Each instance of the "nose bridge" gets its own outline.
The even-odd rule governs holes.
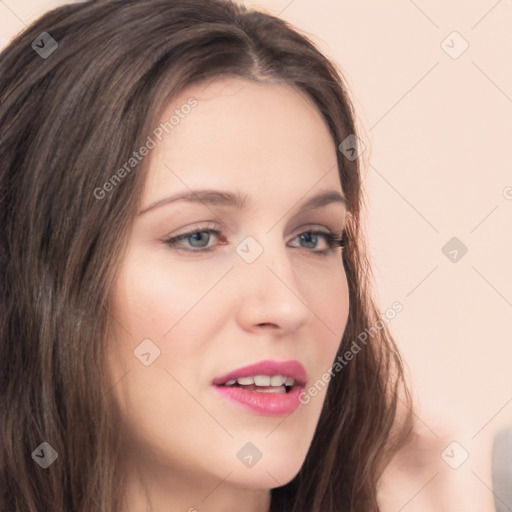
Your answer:
[[[247,236],[238,245],[236,249],[239,261],[236,266],[240,277],[241,287],[239,291],[239,308],[241,320],[248,325],[271,323],[284,328],[295,329],[307,320],[310,313],[297,281],[290,257],[289,250],[277,231],[273,232]]]
[[[239,264],[240,272],[246,274],[248,280],[253,280],[262,285],[266,283],[275,288],[275,284],[268,283],[273,276],[272,283],[279,282],[278,276],[286,282],[294,280],[293,270],[289,259],[288,248],[285,247],[285,243],[277,234],[277,232],[268,234],[264,233],[257,235],[248,235],[239,244],[236,249],[238,255],[240,260]],[[282,282],[280,286],[284,286]]]

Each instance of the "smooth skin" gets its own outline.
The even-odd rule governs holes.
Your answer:
[[[140,209],[133,226],[112,294],[112,311],[117,325],[109,339],[109,360],[113,391],[123,413],[123,467],[128,471],[127,512],[155,511],[264,512],[269,510],[270,489],[290,482],[303,464],[318,422],[327,386],[287,417],[265,416],[246,410],[222,397],[211,385],[213,379],[235,369],[263,360],[299,360],[307,370],[308,386],[317,381],[331,366],[348,320],[349,300],[341,247],[330,248],[323,236],[300,236],[311,231],[332,232],[340,236],[346,219],[346,205],[336,201],[301,212],[300,205],[320,192],[334,191],[343,196],[337,165],[336,144],[316,107],[303,93],[285,84],[256,82],[230,77],[188,88],[172,101],[160,118],[165,121],[192,96],[199,104],[149,153],[150,162]],[[200,189],[212,189],[247,195],[245,207],[177,201],[150,206],[173,195]],[[149,339],[160,349],[160,355],[147,367],[133,354],[142,341]],[[249,441],[263,454],[260,460],[248,469],[236,454]],[[235,250],[248,236],[253,238],[246,247],[251,255],[261,246],[262,253],[250,264]],[[165,240],[193,229],[204,232],[170,246]],[[204,233],[205,228],[219,230],[222,234]]]

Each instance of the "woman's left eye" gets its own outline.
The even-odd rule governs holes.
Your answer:
[[[212,228],[200,228],[163,240],[168,246],[190,252],[209,252],[216,246],[208,246],[212,234],[218,238],[223,234],[220,231]],[[300,239],[299,243],[304,242],[306,245],[299,246],[299,248],[312,249],[312,252],[323,254],[334,251],[339,247],[345,247],[346,243],[344,237],[337,235],[331,231],[310,230],[297,235],[293,240]],[[322,249],[318,249],[318,241],[323,239],[325,247]],[[190,241],[189,247],[180,247],[181,241]],[[219,245],[227,245],[225,241]]]
[[[303,248],[309,248],[316,249],[319,238],[323,239],[326,247],[323,249],[314,251],[314,252],[325,253],[330,251],[334,251],[336,248],[345,246],[345,240],[342,235],[341,237],[336,235],[330,231],[327,232],[315,230],[316,231],[308,231],[300,234],[294,239],[299,239],[309,245]],[[315,247],[311,247],[312,243]]]

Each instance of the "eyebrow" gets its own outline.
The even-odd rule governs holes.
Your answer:
[[[226,206],[238,209],[242,209],[246,207],[248,200],[248,196],[239,192],[232,192],[209,189],[200,189],[181,193],[161,199],[153,203],[139,212],[139,216],[158,207],[180,201],[185,201],[191,203],[200,203],[206,205]],[[347,198],[335,190],[325,190],[320,192],[308,199],[300,205],[299,210],[301,211],[319,208],[332,203],[340,203],[346,206],[348,203]]]

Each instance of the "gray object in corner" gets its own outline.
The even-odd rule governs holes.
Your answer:
[[[512,512],[512,427],[500,430],[497,434],[494,440],[492,458],[492,474],[494,498],[496,508],[496,512]]]

